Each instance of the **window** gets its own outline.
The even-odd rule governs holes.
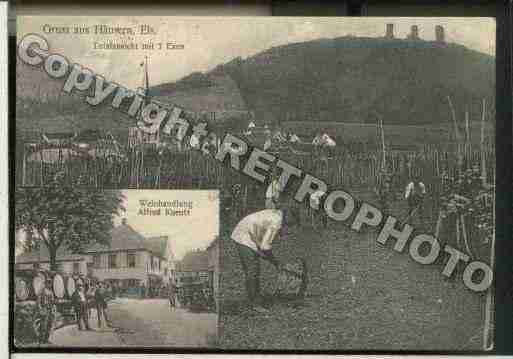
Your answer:
[[[110,256],[109,254],[109,258],[108,265],[109,263],[109,268],[116,268],[116,254],[111,254]]]
[[[101,259],[100,254],[99,256],[98,254],[93,256],[93,267],[96,268],[101,268]]]
[[[73,273],[75,274],[79,274],[80,272],[80,263],[78,262],[74,262],[73,265]]]
[[[136,254],[134,253],[128,253],[127,256],[127,266],[131,268],[132,268],[136,267]]]

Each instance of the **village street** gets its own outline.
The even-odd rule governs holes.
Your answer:
[[[68,326],[55,331],[51,338],[52,345],[65,346],[78,346],[82,347],[97,346],[113,346],[117,347],[128,346],[153,347],[210,347],[215,346],[217,333],[217,315],[213,313],[195,313],[182,309],[170,310],[168,299],[143,299],[119,298],[109,303],[108,314],[112,322],[112,329],[97,329],[96,312],[93,312],[90,323],[94,331],[78,331],[75,325]]]

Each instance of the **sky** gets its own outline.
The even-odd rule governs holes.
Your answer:
[[[122,218],[126,218],[128,225],[141,234],[146,237],[167,235],[171,241],[174,254],[176,259],[180,260],[186,252],[195,249],[204,249],[219,233],[219,202],[216,195],[218,191],[198,190],[123,190],[125,212],[114,218],[115,227],[121,224]],[[162,206],[161,215],[156,216],[138,214],[140,209],[144,207],[140,206],[140,200],[181,201],[192,201],[191,216],[166,216]]]
[[[107,79],[131,88],[141,86],[143,82],[143,71],[140,65],[148,55],[150,85],[173,82],[195,71],[205,72],[238,56],[245,58],[275,46],[324,38],[332,38],[349,35],[371,37],[382,37],[387,23],[395,23],[395,37],[404,39],[409,32],[411,25],[418,25],[420,38],[434,40],[436,24],[444,25],[447,42],[457,43],[487,54],[495,56],[495,20],[491,18],[419,18],[293,17],[214,17],[148,16],[127,17],[99,16],[19,16],[17,25],[18,39],[29,32],[42,35],[49,41],[52,52],[62,54],[71,60],[89,68]],[[75,34],[72,29],[76,26],[93,30],[95,25],[121,26],[136,29],[143,24],[151,26],[156,32],[152,35],[115,35]],[[107,41],[135,43],[162,43],[163,50],[104,50],[97,47]],[[184,49],[164,50],[167,42],[182,45]],[[71,33],[56,33],[48,29],[67,27]]]
[[[124,197],[123,206],[127,211],[121,211],[113,217],[114,226],[119,226],[124,218],[131,227],[145,237],[150,237],[167,235],[172,244],[172,249],[176,259],[180,260],[189,250],[204,249],[219,235],[219,202],[216,190],[123,190],[122,193]],[[163,208],[160,216],[138,215],[141,208],[140,200],[183,201],[192,201],[191,216],[165,216]],[[22,231],[17,231],[16,236],[15,256],[23,252],[22,245],[26,234]]]

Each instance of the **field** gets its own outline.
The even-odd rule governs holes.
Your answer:
[[[45,161],[41,152],[22,154],[18,157],[32,159],[23,163],[17,162],[17,182],[32,185],[44,184],[59,169],[88,186],[118,188],[179,188],[188,189],[220,188],[223,199],[221,264],[220,313],[220,347],[227,349],[239,349],[370,350],[479,350],[483,348],[483,331],[485,311],[485,296],[464,288],[461,279],[462,268],[458,268],[456,278],[445,281],[440,273],[447,258],[443,255],[438,263],[424,266],[413,261],[406,250],[401,254],[376,243],[377,231],[356,233],[339,223],[330,223],[327,229],[312,229],[306,211],[302,209],[299,224],[289,227],[288,234],[276,242],[274,252],[283,262],[305,257],[309,270],[309,286],[304,302],[278,302],[269,295],[270,313],[258,314],[248,311],[243,288],[243,274],[234,245],[228,237],[235,224],[243,215],[263,208],[264,186],[212,158],[194,150],[179,152],[165,151],[160,153],[150,146],[129,150],[114,158],[101,156],[63,160],[67,150],[51,152],[56,158]],[[432,145],[411,151],[387,151],[387,169],[391,174],[395,198],[390,204],[391,213],[402,219],[406,211],[402,192],[413,174],[420,174],[428,189],[425,232],[433,233],[443,191],[442,179],[445,175],[452,177],[457,175],[457,157],[454,150]],[[381,155],[379,149],[356,152],[342,151],[332,154],[311,153],[304,155],[280,153],[280,158],[325,181],[332,188],[342,188],[358,198],[379,206],[374,190],[379,183]],[[487,181],[493,183],[494,170],[494,148],[489,143],[482,154],[477,146],[466,146],[464,163],[468,169],[479,163],[483,155],[487,166]],[[473,234],[469,227],[469,243],[478,259],[489,262],[489,248],[478,235]],[[263,268],[262,281],[266,292],[272,293],[276,272],[266,263]],[[446,225],[438,238],[442,245],[447,242],[465,252],[456,242],[454,232],[446,232]],[[234,185],[239,185],[239,198],[234,195]],[[102,147],[93,148],[98,154]],[[291,190],[297,187],[297,183],[291,185]]]
[[[305,258],[309,269],[309,286],[304,302],[274,302],[269,313],[259,314],[249,311],[245,305],[245,296],[243,288],[243,274],[234,245],[226,235],[223,242],[222,258],[220,331],[222,347],[228,349],[366,350],[482,350],[483,340],[484,295],[474,293],[464,287],[461,281],[461,267],[455,279],[443,280],[441,273],[444,262],[424,266],[414,262],[409,256],[406,248],[402,254],[392,251],[391,245],[383,246],[376,242],[377,231],[357,233],[340,224],[330,223],[327,230],[315,230],[303,221],[301,226],[291,227],[287,236],[276,241],[274,251],[277,258],[287,261],[297,258]],[[272,266],[264,264],[262,272],[263,291],[272,292],[276,274]],[[395,202],[392,210],[401,216],[405,209],[401,203]]]
[[[378,141],[379,137],[379,132],[378,127],[374,124],[343,122],[315,122],[291,121],[282,123],[283,128],[307,139],[313,138],[317,132],[327,133],[334,138],[338,138],[340,143],[347,142],[361,142],[366,143],[372,146],[380,145]],[[454,127],[450,124],[437,126],[433,125],[384,125],[384,130],[387,147],[401,149],[406,148],[410,149],[417,148],[432,144],[447,146],[455,142],[454,133]],[[469,134],[470,139],[473,144],[479,144],[480,139],[481,123],[471,122],[469,126]],[[486,138],[494,139],[494,129],[492,125],[488,124],[486,131]],[[460,131],[463,135],[465,132],[465,128],[461,127]]]

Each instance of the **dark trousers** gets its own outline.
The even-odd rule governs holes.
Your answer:
[[[422,215],[423,205],[423,197],[416,195],[411,195],[408,199],[409,214],[410,213],[411,213],[417,208],[418,208],[416,212],[419,217]]]
[[[77,319],[77,323],[79,330],[83,330],[84,328],[89,330],[90,329],[88,317],[88,310],[87,305],[81,303],[80,307],[76,307],[75,310],[76,315]]]
[[[104,303],[103,305],[97,305],[96,309],[97,311],[98,327],[102,327],[102,316],[105,323],[105,324],[109,324],[110,321],[107,315],[107,307]]]
[[[237,243],[238,250],[241,263],[244,272],[245,278],[246,293],[251,304],[261,304],[262,300],[260,292],[260,260],[258,254],[252,249],[246,246]]]
[[[40,324],[39,339],[38,337],[39,343],[48,343],[51,332],[53,326],[54,318],[53,313],[49,312],[45,313],[40,314]]]

